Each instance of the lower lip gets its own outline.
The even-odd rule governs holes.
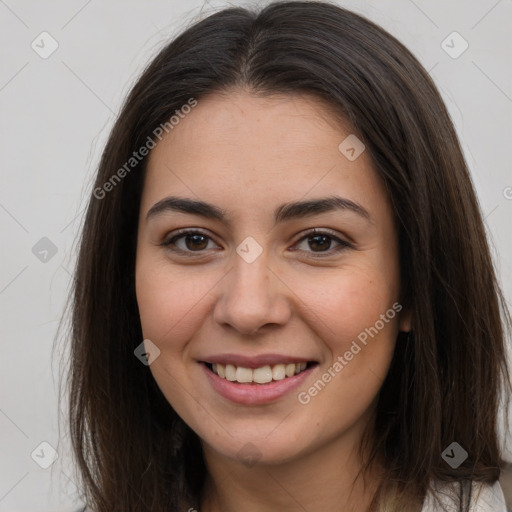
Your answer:
[[[266,384],[245,384],[229,381],[212,372],[204,363],[200,363],[211,385],[216,392],[223,397],[235,403],[246,405],[258,405],[270,403],[275,401],[299,387],[310,374],[316,366],[309,368],[294,376],[285,378],[279,381],[272,381]]]

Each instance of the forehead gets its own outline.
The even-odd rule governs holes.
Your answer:
[[[354,160],[349,159],[338,147],[346,140],[357,141],[348,124],[335,115],[329,105],[315,97],[302,95],[277,95],[262,97],[242,90],[231,93],[214,94],[199,100],[197,106],[182,118],[179,123],[150,153],[145,180],[142,209],[147,209],[167,194],[193,196],[227,206],[231,204],[251,208],[263,208],[267,205],[314,196],[341,193],[358,202],[371,200],[375,204],[387,199],[368,153],[364,151]]]
[[[338,140],[344,133],[350,135],[351,131],[341,117],[335,115],[332,107],[316,97],[308,95],[273,95],[263,97],[247,91],[215,93],[199,100],[197,106],[186,115],[182,119],[153,151],[150,160],[155,158],[177,146],[187,146],[192,150],[195,158],[201,158],[206,154],[218,160],[221,153],[217,148],[221,148],[225,159],[230,161],[245,160],[249,155],[253,158],[272,159],[279,157],[300,161],[306,151],[310,160],[316,155],[310,150],[314,148],[336,149]],[[183,157],[191,157],[192,153],[188,152]],[[265,152],[259,153],[263,147]]]

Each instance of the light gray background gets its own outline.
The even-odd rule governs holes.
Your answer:
[[[145,64],[167,39],[199,15],[227,2],[156,0],[145,2],[113,0],[30,1],[0,0],[0,127],[1,153],[0,224],[3,238],[0,270],[1,346],[0,371],[0,512],[69,510],[76,501],[65,423],[58,432],[59,353],[52,355],[52,346],[58,322],[65,304],[75,257],[74,243],[80,226],[81,214],[99,156],[121,102]],[[512,39],[512,0],[447,1],[421,0],[343,1],[339,3],[367,16],[399,38],[418,57],[438,85],[452,115],[469,164],[485,218],[504,290],[509,300],[512,295],[512,242],[511,238],[512,188],[510,157],[512,126]],[[41,469],[30,456],[43,440],[58,448],[59,458],[49,469]],[[58,48],[47,60],[40,57],[30,45],[45,30],[58,42]],[[461,56],[453,60],[440,44],[455,30],[470,44]],[[57,248],[57,253],[43,262],[31,250],[42,237],[48,237]],[[48,456],[47,449],[37,450],[41,460]],[[234,2],[230,5],[248,5],[252,2]],[[512,460],[510,438],[507,459]],[[459,42],[448,43],[458,49]]]

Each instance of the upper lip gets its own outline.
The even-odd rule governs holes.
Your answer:
[[[302,357],[277,354],[264,354],[249,356],[250,355],[232,354],[219,354],[217,355],[207,356],[199,360],[202,362],[213,364],[230,364],[235,366],[253,369],[269,365],[270,366],[281,364],[300,363],[304,362],[307,363],[314,360]]]

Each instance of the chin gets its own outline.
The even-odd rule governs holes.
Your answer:
[[[227,436],[221,442],[218,437],[207,439],[211,436],[204,437],[202,442],[207,444],[210,448],[223,457],[242,464],[250,468],[256,464],[274,466],[289,463],[308,452],[308,446],[313,449],[306,440],[298,441],[294,441],[296,434],[284,431],[275,436],[275,432],[269,435],[265,432],[272,432],[272,429],[267,429],[264,433],[254,434],[251,432],[237,434],[232,437]]]

